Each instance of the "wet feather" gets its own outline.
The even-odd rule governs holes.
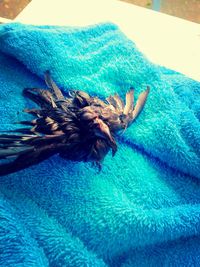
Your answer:
[[[4,134],[0,135],[0,159],[14,158],[11,162],[0,164],[0,175],[4,175],[21,170],[47,159],[53,155],[57,154],[66,159],[76,161],[87,161],[94,162],[99,169],[104,158],[111,149],[113,157],[117,150],[117,146],[115,138],[117,133],[121,130],[126,129],[139,114],[143,108],[149,92],[149,87],[145,92],[141,93],[134,109],[134,91],[132,88],[126,95],[126,100],[125,104],[118,94],[109,97],[104,101],[96,97],[89,96],[86,92],[80,91],[71,91],[68,96],[64,96],[63,94],[51,77],[49,72],[45,72],[45,79],[48,89],[34,88],[25,88],[23,92],[24,96],[30,99],[37,104],[40,108],[32,109],[27,109],[24,111],[31,114],[36,118],[30,121],[22,121],[21,124],[27,126],[27,128],[22,128],[11,131],[17,134]]]

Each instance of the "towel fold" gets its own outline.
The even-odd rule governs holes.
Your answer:
[[[174,71],[153,64],[138,50],[137,46],[124,35],[116,25],[108,23],[81,28],[50,26],[36,26],[11,23],[0,27],[0,130],[16,128],[15,122],[30,117],[21,111],[32,104],[21,95],[24,87],[46,87],[43,78],[44,72],[49,69],[52,76],[64,93],[71,89],[79,89],[103,98],[115,93],[123,97],[130,87],[134,87],[136,96],[149,85],[151,89],[145,108],[138,118],[118,139],[119,150],[113,159],[111,153],[105,158],[102,171],[98,173],[89,163],[78,163],[67,161],[55,156],[38,165],[0,179],[0,266],[102,266],[119,267],[146,266],[199,266],[200,237],[200,83]]]

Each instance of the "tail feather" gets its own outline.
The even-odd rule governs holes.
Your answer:
[[[33,132],[31,128],[21,128],[14,130],[10,130],[10,132],[16,133],[29,134],[31,134],[29,135],[33,134]]]
[[[126,102],[123,113],[126,115],[127,115],[133,110],[134,94],[134,89],[130,89],[130,91],[126,93]]]
[[[34,148],[33,146],[27,143],[26,144],[26,140],[31,140],[32,136],[26,136],[14,135],[10,135],[2,134],[4,135],[0,135],[0,159],[5,159],[11,156],[15,156],[15,157],[28,151],[32,151]]]
[[[150,89],[148,86],[147,89],[139,95],[137,102],[133,111],[132,112],[132,120],[136,119],[142,110],[144,106],[147,99],[148,95],[150,91]]]
[[[22,147],[12,146],[14,147],[4,148],[0,148],[0,159],[6,159],[14,156],[15,157],[28,152],[33,151],[34,147],[25,147],[27,146]]]
[[[41,117],[43,114],[44,113],[46,112],[42,109],[24,109],[24,113],[25,112],[32,115],[37,117]]]
[[[116,103],[116,108],[120,111],[122,111],[124,109],[124,105],[123,101],[118,94],[116,94],[112,97],[115,99]]]
[[[35,88],[25,88],[23,91],[24,96],[26,96],[27,97],[40,106],[43,107],[47,108],[48,107],[56,107],[56,105],[53,99],[53,97],[51,93],[48,90]]]
[[[61,91],[56,84],[52,79],[48,70],[47,72],[46,70],[45,75],[45,81],[47,85],[51,91],[52,95],[57,99],[55,100],[63,100],[65,99]]]
[[[22,146],[29,145],[30,141],[37,137],[34,135],[25,135],[5,134],[1,134],[0,137],[0,147],[6,147],[4,148],[11,146]]]
[[[0,164],[0,176],[6,175],[26,168],[31,166],[37,164],[42,161],[45,160],[55,154],[59,153],[63,145],[61,141],[62,137],[60,136],[44,136],[12,135],[0,135],[0,159],[8,159],[12,158],[13,160],[11,162],[5,163]]]
[[[54,154],[54,151],[51,149],[46,148],[48,147],[42,147],[42,148],[34,150],[35,149],[29,149],[20,154],[18,152],[18,154],[17,158],[13,161],[8,163],[2,164],[0,166],[0,176],[2,176],[10,174],[21,170],[27,168],[31,166],[39,163],[50,157]]]
[[[31,121],[20,121],[15,123],[17,124],[21,124],[30,126],[34,126],[36,123],[37,122],[33,120]]]

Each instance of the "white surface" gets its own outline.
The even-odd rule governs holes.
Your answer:
[[[153,62],[165,66],[183,73],[192,78],[200,81],[200,24],[198,24],[170,16],[126,3],[115,0],[59,0],[55,1],[43,0],[33,0],[15,20],[25,23],[36,24],[66,25],[69,26],[82,26],[89,25],[101,22],[115,22],[129,38],[133,40],[144,54]]]
[[[5,19],[7,18],[0,17],[0,23],[6,23],[13,22],[9,19]]]

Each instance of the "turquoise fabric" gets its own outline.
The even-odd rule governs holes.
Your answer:
[[[108,23],[82,28],[77,28],[50,26],[35,26],[19,24],[0,25],[0,120],[1,130],[17,128],[15,122],[30,117],[21,110],[33,104],[21,96],[24,87],[46,87],[43,78],[44,71],[50,70],[52,77],[65,93],[70,89],[80,89],[103,98],[116,92],[123,96],[132,85],[135,89],[135,99],[149,85],[151,89],[145,108],[139,117],[125,132],[117,138],[119,148],[115,158],[110,154],[106,157],[100,173],[88,163],[76,163],[64,160],[56,156],[40,164],[14,174],[0,178],[0,266],[96,266],[123,267],[146,266],[200,266],[200,260],[200,88],[200,83],[190,79],[181,74],[152,63],[138,50],[137,46],[124,35],[116,25]]]

